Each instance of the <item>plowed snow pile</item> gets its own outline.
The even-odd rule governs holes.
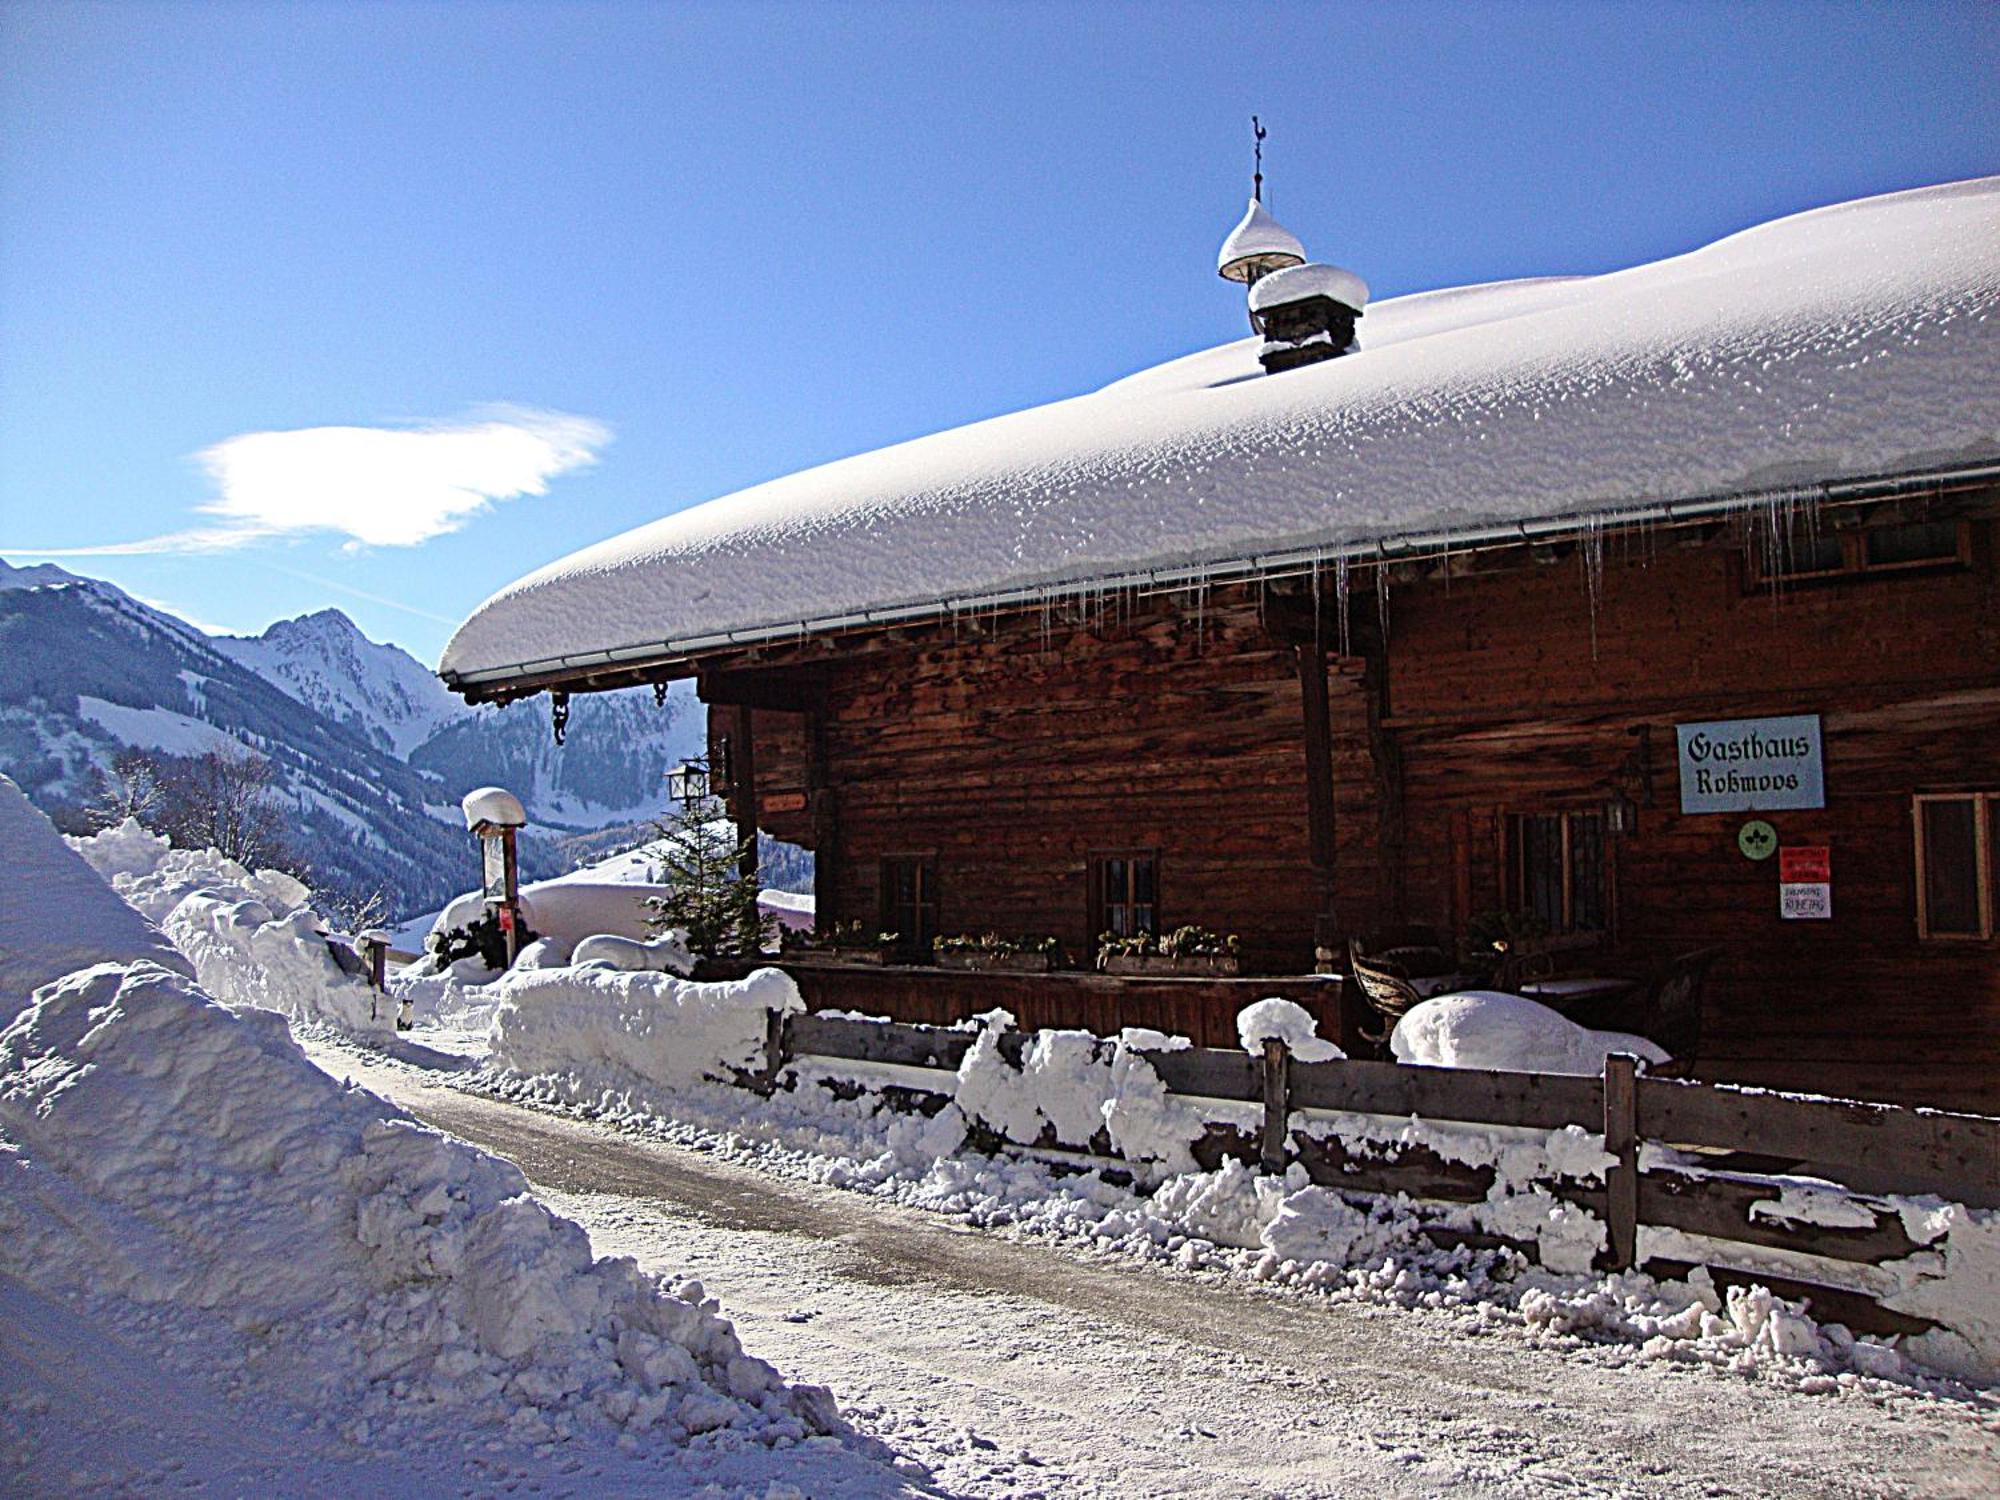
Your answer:
[[[157,939],[104,884],[75,879],[87,871],[11,784],[0,777],[0,839],[9,851],[0,950],[23,953],[23,919],[66,940],[41,968],[59,967],[93,946],[103,963],[64,974],[10,961],[0,1010],[16,1015],[0,1034],[0,1287],[10,1308],[61,1309],[58,1323],[113,1348],[137,1346],[208,1391],[222,1390],[260,1424],[315,1434],[322,1454],[515,1451],[565,1438],[678,1468],[683,1455],[766,1454],[765,1471],[784,1473],[769,1451],[802,1444],[870,1470],[841,1444],[832,1398],[820,1387],[788,1388],[769,1365],[748,1356],[697,1282],[670,1289],[623,1260],[595,1259],[585,1232],[536,1203],[516,1168],[425,1128],[371,1095],[338,1084],[306,1061],[276,1013],[227,1010],[158,959]],[[36,1361],[0,1353],[0,1446],[16,1475],[39,1474],[48,1491],[133,1485],[133,1472],[43,1474],[32,1463],[42,1445],[89,1432],[99,1417],[35,1395]],[[57,887],[64,900],[37,907],[30,893]]]

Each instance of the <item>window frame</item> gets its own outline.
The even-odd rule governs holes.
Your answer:
[[[1615,936],[1618,920],[1615,839],[1603,807],[1594,805],[1582,807],[1505,808],[1499,815],[1502,905],[1512,912],[1527,912],[1530,886],[1525,865],[1528,850],[1523,828],[1527,820],[1545,818],[1559,819],[1561,832],[1560,857],[1562,923],[1550,927],[1550,937],[1577,937],[1609,940]],[[1579,926],[1576,921],[1575,848],[1574,822],[1585,818],[1597,822],[1598,864],[1602,920],[1599,926]]]
[[[878,907],[882,932],[895,931],[898,935],[896,949],[905,956],[920,962],[928,960],[933,942],[939,934],[939,889],[936,854],[930,850],[882,854],[878,866]],[[913,867],[917,876],[917,893],[913,909],[919,920],[914,924],[903,923],[896,914],[905,909],[897,899],[895,876],[899,866]],[[924,930],[926,913],[929,931]]]
[[[1158,849],[1141,847],[1110,849],[1090,852],[1087,860],[1089,905],[1088,914],[1088,930],[1093,944],[1101,934],[1111,930],[1109,912],[1113,905],[1132,907],[1143,904],[1131,898],[1135,887],[1134,864],[1143,861],[1152,866],[1152,925],[1143,929],[1157,937],[1162,934],[1160,892],[1160,861]],[[1118,903],[1107,902],[1104,880],[1106,864],[1114,860],[1127,861],[1126,901]]]
[[[2000,791],[1974,790],[1912,794],[1913,858],[1917,939],[1924,943],[1991,943],[1996,929],[1996,887],[1994,820],[2000,815]],[[1971,802],[1974,812],[1974,899],[1979,922],[1978,932],[1931,932],[1926,875],[1927,871],[1924,808],[1932,803]]]
[[[1973,561],[1972,522],[1958,518],[1938,521],[1902,521],[1827,530],[1823,535],[1840,542],[1841,562],[1837,567],[1801,571],[1775,570],[1770,566],[1769,537],[1759,534],[1750,548],[1745,582],[1753,590],[1775,586],[1816,585],[1968,568]],[[1923,525],[1949,525],[1956,529],[1956,547],[1951,555],[1892,562],[1870,561],[1866,539],[1870,534]]]

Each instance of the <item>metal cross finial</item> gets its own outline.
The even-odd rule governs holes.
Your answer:
[[[1254,141],[1255,167],[1253,178],[1253,200],[1261,202],[1262,173],[1261,168],[1261,147],[1267,134],[1257,115],[1252,116]]]

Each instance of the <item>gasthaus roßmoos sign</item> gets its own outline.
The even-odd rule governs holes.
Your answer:
[[[1677,725],[1681,812],[1700,813],[1825,807],[1820,716],[1815,714]]]

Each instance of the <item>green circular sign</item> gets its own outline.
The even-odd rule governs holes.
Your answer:
[[[1767,821],[1759,819],[1748,821],[1740,828],[1737,839],[1739,850],[1747,858],[1753,861],[1761,861],[1773,855],[1778,850],[1778,836],[1774,826]]]

